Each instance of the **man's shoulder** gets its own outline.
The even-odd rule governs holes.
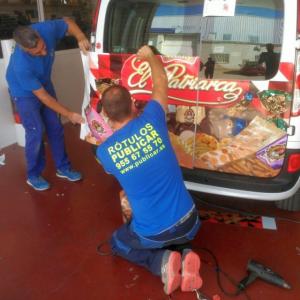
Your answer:
[[[28,55],[25,54],[27,53],[20,48],[21,47],[16,46],[14,51],[11,56],[10,63],[12,63],[16,69],[20,70],[25,69],[27,68],[29,64],[28,63]]]
[[[42,37],[44,41],[48,40],[49,37],[52,36],[52,30],[47,21],[43,22],[40,22],[32,24],[29,26],[32,28]]]
[[[65,25],[65,21],[62,19],[58,19],[56,20],[47,20],[42,22],[38,22],[31,25],[30,26],[34,29],[40,33],[47,32],[45,33],[53,31],[58,24],[62,24],[60,25],[63,26]]]
[[[145,110],[148,109],[148,110],[151,109],[156,109],[163,110],[163,108],[161,104],[156,100],[154,99],[150,99],[147,104],[145,108]]]
[[[31,24],[30,26],[34,29],[38,31],[41,30],[46,30],[48,29],[50,24],[49,25],[49,21],[42,21],[44,22],[39,22]]]
[[[165,123],[166,121],[166,116],[165,111],[161,104],[158,101],[151,99],[147,104],[143,112],[140,116],[142,118],[150,121],[150,120],[161,123],[161,122]]]

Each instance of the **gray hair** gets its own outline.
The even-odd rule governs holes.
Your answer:
[[[36,47],[40,37],[36,31],[30,27],[28,26],[20,26],[16,28],[13,33],[13,38],[16,42],[16,43],[25,48],[27,48],[31,49]]]

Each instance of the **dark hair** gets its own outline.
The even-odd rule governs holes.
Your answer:
[[[102,96],[101,102],[104,110],[108,117],[113,121],[121,122],[131,114],[132,108],[132,103],[131,96],[128,90],[124,87],[120,85],[113,85],[105,90]]]
[[[40,37],[36,31],[30,27],[28,26],[20,26],[16,28],[13,33],[13,38],[16,42],[16,43],[25,48],[27,48],[31,49],[36,47]]]

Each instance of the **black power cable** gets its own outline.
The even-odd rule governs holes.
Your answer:
[[[194,250],[204,251],[205,252],[209,254],[212,258],[214,262],[216,273],[217,279],[217,283],[219,287],[223,294],[230,297],[235,297],[239,295],[242,291],[247,300],[251,300],[250,298],[245,291],[240,290],[238,283],[234,280],[225,272],[220,268],[218,260],[214,253],[210,250],[206,248],[196,247],[190,247]],[[114,256],[114,253],[111,251],[104,251],[102,250],[105,245],[109,245],[109,242],[110,241],[106,240],[102,242],[97,246],[97,253],[101,256]],[[223,286],[221,278],[221,274],[227,278],[230,282],[237,290],[233,293],[227,292]],[[171,295],[169,295],[169,299],[173,299]],[[180,245],[177,245],[173,247],[180,247]],[[203,259],[202,262],[204,262]]]
[[[212,258],[214,262],[217,279],[217,283],[219,287],[223,294],[229,297],[236,297],[243,293],[243,294],[247,300],[251,300],[249,296],[246,292],[245,290],[241,290],[239,287],[239,283],[234,280],[234,279],[221,269],[217,258],[214,253],[210,250],[206,248],[198,247],[193,247],[193,250],[203,251],[209,254]],[[227,278],[232,285],[236,288],[236,292],[229,292],[224,289],[222,282],[221,275],[222,275]]]
[[[203,251],[209,254],[212,258],[214,262],[215,266],[216,275],[217,279],[217,283],[219,287],[223,294],[229,297],[236,297],[243,293],[243,294],[247,300],[250,300],[250,298],[246,291],[241,289],[238,282],[237,282],[227,273],[221,269],[217,258],[214,253],[210,250],[206,248],[198,248],[193,247],[194,250],[198,250]],[[222,275],[227,278],[228,281],[236,288],[236,292],[229,292],[224,289],[222,282],[221,275]],[[200,202],[204,203],[208,205],[211,204],[201,199],[199,199],[199,196],[194,193],[191,193],[193,197],[194,197]],[[212,207],[216,207],[220,208],[219,206],[215,205],[211,205]],[[226,208],[221,207],[224,209]]]
[[[248,300],[250,299],[250,298],[244,289],[244,288],[245,287],[240,284],[233,281],[228,274],[223,271],[219,268],[219,265],[216,257],[210,250],[203,248],[199,248],[199,250],[202,250],[208,252],[212,256],[216,266],[217,278],[217,282],[219,287],[224,294],[230,297],[235,297],[243,293]],[[216,204],[211,203],[200,198],[198,193],[190,191],[193,198],[199,202],[204,204],[207,206],[237,213],[247,216],[251,216],[268,217],[283,221],[291,222],[293,223],[300,224],[300,220],[283,217],[281,217],[266,215],[259,214],[237,209],[233,209],[233,208]],[[236,287],[236,291],[233,293],[229,293],[225,290],[224,289],[221,283],[221,278],[220,273],[224,276]]]
[[[196,250],[203,251],[209,254],[212,258],[214,262],[217,279],[217,283],[219,287],[223,294],[229,297],[236,297],[243,293],[243,294],[247,300],[251,300],[249,296],[246,292],[245,290],[241,289],[238,282],[237,282],[230,276],[220,268],[218,260],[214,253],[210,250],[206,248],[202,248],[192,247],[193,250]],[[111,251],[106,251],[106,252],[102,250],[105,245],[109,245],[109,242],[110,241],[106,240],[102,242],[97,246],[97,253],[101,256],[112,256],[115,254]],[[236,292],[229,292],[225,290],[222,283],[221,274],[236,288]],[[209,205],[211,204],[197,197],[199,196],[192,194],[197,200],[206,204]],[[225,209],[225,207],[223,207],[216,205],[211,205],[212,206]],[[171,298],[172,300],[172,295],[168,295],[170,300]],[[232,211],[241,212],[241,211],[236,210],[232,210]],[[175,246],[180,248],[180,245]]]

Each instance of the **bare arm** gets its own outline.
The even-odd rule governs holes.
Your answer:
[[[88,40],[85,35],[78,26],[72,19],[65,17],[64,16],[63,20],[67,23],[68,27],[68,34],[75,37],[78,43],[79,47],[83,52],[84,54],[88,54],[87,53],[90,48],[90,44]]]
[[[34,89],[33,93],[41,102],[54,111],[58,113],[67,118],[74,124],[78,123],[79,124],[84,123],[84,120],[80,114],[73,112],[70,111],[62,105],[56,101],[56,99],[49,94],[44,88],[39,88],[41,89],[35,90]]]
[[[166,73],[163,66],[161,62],[153,53],[153,52],[149,46],[142,46],[137,53],[137,57],[142,60],[144,60],[148,62],[150,66],[151,70],[153,86],[152,95],[153,100],[155,100],[161,104],[165,111],[166,111],[167,107],[167,102],[168,98],[167,94],[168,90],[168,81]]]

